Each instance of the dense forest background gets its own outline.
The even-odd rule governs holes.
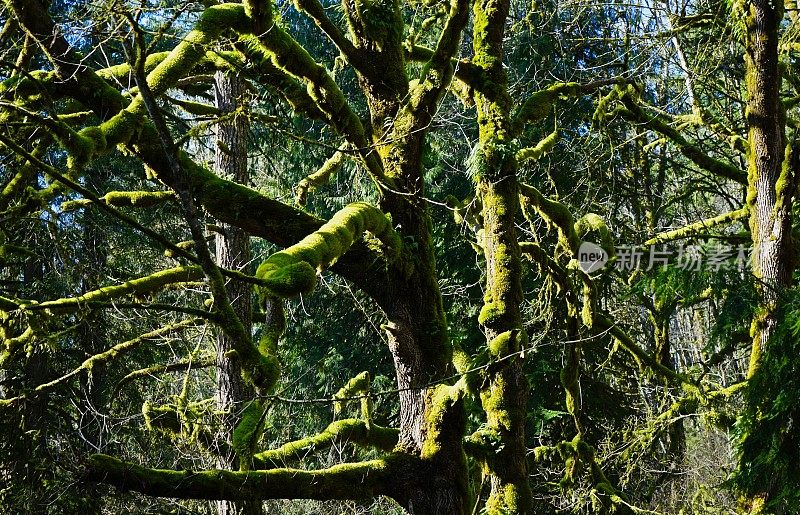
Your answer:
[[[800,86],[797,5],[763,0],[574,1],[570,0],[322,0],[218,2],[98,0],[2,0],[0,23],[0,513],[800,513],[800,298],[792,280],[798,264],[796,209]],[[589,267],[588,252],[605,263]]]

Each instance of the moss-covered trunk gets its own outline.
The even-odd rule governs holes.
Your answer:
[[[384,192],[380,209],[390,214],[397,230],[408,245],[402,272],[390,278],[387,301],[384,307],[389,320],[387,327],[389,346],[394,361],[400,400],[400,437],[398,448],[413,458],[406,477],[400,483],[405,491],[396,497],[411,514],[465,513],[468,509],[467,472],[462,446],[464,427],[464,411],[459,392],[451,396],[446,393],[451,387],[440,382],[454,373],[451,365],[452,353],[437,276],[432,241],[432,225],[424,193],[421,169],[422,135],[413,135],[395,145],[389,153],[394,157],[388,170],[395,181],[396,191]]]
[[[503,38],[509,3],[505,0],[477,0],[474,5],[474,63],[484,69],[491,86],[475,94],[479,127],[478,188],[483,207],[484,237],[483,244],[486,261],[486,293],[479,320],[485,331],[491,358],[502,362],[490,369],[481,391],[481,399],[486,415],[487,430],[485,437],[493,441],[496,452],[487,454],[484,463],[484,474],[488,475],[491,491],[486,507],[489,513],[528,513],[533,507],[528,479],[524,436],[526,415],[527,383],[518,354],[526,339],[521,319],[520,306],[522,299],[520,252],[515,226],[515,217],[519,207],[519,189],[516,158],[511,148],[511,101],[507,91],[507,79],[503,66]]]
[[[749,3],[745,19],[747,31],[746,48],[747,98],[747,115],[749,147],[747,202],[751,212],[750,225],[753,241],[753,253],[752,270],[760,289],[761,312],[754,321],[750,332],[754,338],[749,375],[758,368],[762,352],[776,328],[775,305],[782,289],[790,284],[792,267],[791,222],[791,210],[795,181],[789,156],[785,156],[785,115],[779,96],[781,82],[778,58],[778,26],[783,16],[782,3],[756,0]]]
[[[750,212],[750,223],[753,245],[752,269],[759,295],[759,304],[751,326],[753,342],[748,377],[753,379],[770,348],[786,344],[775,338],[779,322],[778,305],[782,294],[791,283],[794,258],[791,234],[791,213],[796,184],[796,172],[791,147],[786,147],[785,126],[785,113],[780,98],[781,77],[778,53],[779,27],[784,14],[783,2],[773,2],[766,0],[753,0],[745,3],[746,52],[747,120],[749,145],[747,202]],[[781,488],[774,482],[768,482],[774,486],[751,491],[750,507],[751,513],[762,513],[772,494],[771,488]],[[750,406],[756,413],[760,413],[762,407]]]

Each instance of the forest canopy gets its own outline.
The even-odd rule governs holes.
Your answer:
[[[618,2],[487,0],[245,0],[241,2],[162,0],[2,0],[0,10],[0,492],[2,513],[354,513],[469,514],[655,513],[784,514],[800,512],[800,297],[795,285],[800,227],[794,221],[800,159],[800,24],[795,3],[760,0],[679,0]]]

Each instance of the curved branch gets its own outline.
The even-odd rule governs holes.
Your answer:
[[[288,297],[313,290],[317,282],[316,270],[329,266],[345,254],[355,241],[367,230],[383,243],[390,262],[399,254],[402,244],[400,237],[393,229],[389,220],[380,210],[366,203],[353,203],[337,212],[326,224],[296,244],[267,258],[257,269],[256,276],[265,282],[261,292],[262,296]]]
[[[399,430],[380,426],[356,419],[345,419],[332,423],[318,435],[287,443],[275,449],[253,455],[253,469],[273,469],[284,465],[288,462],[297,461],[310,454],[329,448],[336,442],[349,443],[367,447],[374,447],[386,451],[391,451],[397,443],[399,435]]]

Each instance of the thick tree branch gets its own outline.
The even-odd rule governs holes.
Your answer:
[[[153,469],[125,462],[107,455],[93,455],[88,460],[84,477],[89,481],[100,482],[112,485],[124,491],[132,490],[153,496],[177,498],[219,500],[288,499],[319,499],[323,500],[342,499],[371,499],[377,496],[391,493],[390,484],[391,468],[385,460],[375,460],[358,463],[347,463],[316,471],[283,468],[264,471],[233,472],[224,470],[184,471]]]
[[[517,108],[513,115],[512,126],[515,135],[519,135],[528,123],[533,123],[542,119],[550,113],[556,100],[560,97],[573,97],[592,93],[602,87],[619,83],[621,79],[605,79],[583,84],[575,82],[567,82],[555,83],[548,87],[533,93]]]

